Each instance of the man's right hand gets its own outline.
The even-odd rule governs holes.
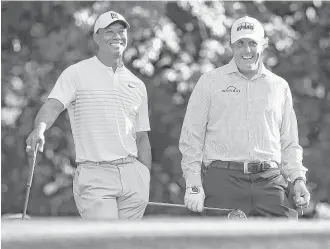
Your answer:
[[[45,143],[44,133],[44,129],[40,128],[42,127],[36,127],[31,133],[26,140],[26,152],[29,154],[34,154],[37,144],[39,144],[39,149],[37,149],[41,152],[43,152],[44,143]]]
[[[205,195],[203,187],[199,186],[192,186],[194,187],[190,187],[186,188],[186,194],[185,192],[184,202],[188,209],[189,209],[195,212],[202,212],[204,208],[204,203]]]

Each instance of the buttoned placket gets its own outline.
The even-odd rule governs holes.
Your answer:
[[[251,111],[252,106],[251,99],[251,83],[252,79],[246,79],[248,80],[247,83],[247,116],[248,138],[248,144],[251,145],[251,137],[252,139],[251,131],[252,127],[251,120]],[[251,156],[251,152],[250,151],[249,156]]]
[[[119,80],[118,73],[118,68],[114,71],[112,67],[108,67],[110,68],[107,68],[107,71],[110,76],[111,80],[112,78],[113,88],[114,90],[118,89]]]
[[[117,70],[113,73],[113,77],[114,89],[117,89],[119,83],[118,74],[118,70]]]
[[[251,105],[252,107],[251,100],[250,92],[251,82],[254,78],[249,79],[243,75],[241,73],[241,77],[242,77],[247,81],[246,84],[247,84],[246,89],[246,98],[247,102],[246,107],[246,122],[247,132],[248,146],[253,146],[253,144],[251,142],[252,135],[251,134],[252,125],[251,120]],[[251,174],[248,174],[250,192],[252,193],[252,192],[253,184],[251,177]],[[249,150],[249,156],[252,156],[251,150]],[[252,195],[252,194],[251,193],[251,201],[253,204]]]
[[[251,121],[252,115],[251,111],[253,111],[253,103],[251,93],[251,84],[255,83],[254,80],[255,82],[258,78],[262,77],[262,74],[259,73],[250,79],[245,78],[248,80],[247,85],[247,114],[248,132],[248,139],[249,145],[253,147],[255,143],[251,143],[253,131],[253,124]],[[253,156],[251,151],[248,156]],[[254,150],[250,150],[252,151]]]
[[[259,77],[259,74],[256,75],[250,79],[249,79],[240,73],[238,74],[247,81],[246,83],[247,85],[246,90],[247,88],[246,95],[246,102],[247,100],[246,109],[246,120],[247,132],[248,144],[253,147],[253,143],[251,143],[252,137],[252,127],[253,125],[251,121],[252,113],[251,113],[253,104],[252,106],[251,89],[251,82]],[[252,154],[250,151],[249,156],[252,156]]]
[[[249,91],[250,86],[250,82],[252,79],[250,80],[238,71],[237,72],[238,77],[240,77],[244,80],[247,81],[246,84],[246,96],[244,99],[244,95],[242,98],[243,104],[245,100],[247,104],[245,105],[244,105],[246,109],[244,110],[246,111],[245,120],[247,134],[248,144],[249,144],[251,138],[250,131],[250,123],[251,115],[249,115],[250,109],[250,89]]]

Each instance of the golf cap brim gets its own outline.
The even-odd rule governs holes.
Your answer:
[[[251,34],[243,34],[245,35],[237,36],[236,35],[235,39],[232,39],[231,42],[232,44],[241,39],[246,38],[250,39],[258,43],[261,42],[262,42],[263,38],[264,37],[256,37],[255,35]]]

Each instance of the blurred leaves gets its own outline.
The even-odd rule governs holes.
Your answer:
[[[124,54],[125,63],[129,69],[145,82],[148,91],[151,127],[150,137],[153,157],[150,197],[152,201],[183,203],[184,186],[180,166],[181,156],[177,146],[187,102],[192,91],[201,74],[227,63],[231,58],[231,51],[228,45],[230,26],[235,19],[247,14],[260,20],[264,25],[270,44],[265,61],[266,66],[287,80],[292,89],[299,127],[300,141],[304,148],[304,163],[309,169],[308,176],[312,189],[312,213],[318,208],[323,215],[326,206],[316,206],[321,202],[330,202],[330,164],[329,156],[330,140],[330,29],[330,4],[322,1],[304,2],[265,1],[243,2],[220,1],[138,2],[83,2],[74,1],[70,2],[2,2],[1,42],[2,52],[1,116],[2,134],[1,168],[2,176],[2,213],[21,212],[28,170],[25,149],[25,140],[33,126],[33,119],[62,71],[70,65],[92,56],[97,50],[92,38],[93,23],[99,14],[111,9],[122,13],[130,23],[128,50]],[[75,151],[68,116],[65,111],[47,132],[44,153],[39,155],[31,195],[29,213],[36,215],[76,215],[71,186],[75,162]]]

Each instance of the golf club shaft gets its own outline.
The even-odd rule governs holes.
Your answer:
[[[30,192],[30,190],[32,183],[34,172],[35,164],[36,162],[37,152],[39,148],[39,143],[38,143],[35,148],[33,156],[32,163],[30,166],[29,174],[28,176],[26,192],[25,196],[24,207],[23,212],[22,219],[25,219],[28,205],[29,198]]]
[[[186,208],[186,206],[184,205],[179,204],[163,203],[152,202],[148,202],[148,205],[152,206],[167,207],[173,207],[182,208]],[[233,209],[226,209],[216,208],[208,207],[204,207],[204,210],[217,211],[226,212],[230,212],[235,210]]]

